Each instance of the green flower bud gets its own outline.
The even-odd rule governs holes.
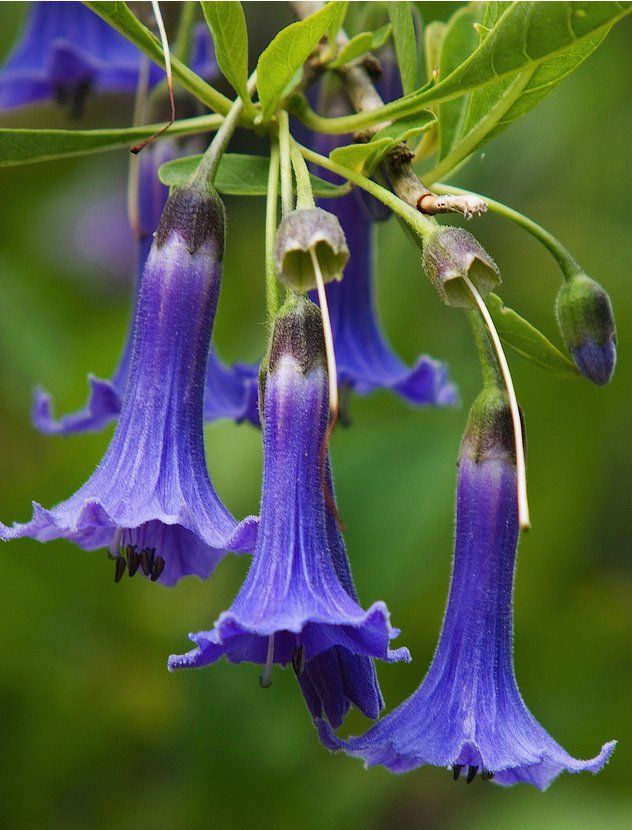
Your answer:
[[[316,257],[324,282],[342,279],[343,270],[349,258],[349,251],[343,230],[336,216],[320,208],[295,210],[284,218],[277,231],[274,247],[274,260],[277,277],[281,282],[299,292],[305,292],[314,288],[316,284],[312,254]]]
[[[556,309],[559,326],[567,346],[580,372],[597,385],[605,385],[611,380],[616,361],[616,332],[613,311],[608,294],[598,283],[582,272],[570,278],[562,287],[557,298]]]
[[[448,306],[466,308],[477,307],[463,278],[467,276],[483,298],[501,284],[501,277],[497,265],[472,234],[462,228],[443,226],[439,226],[423,243],[423,263],[425,271],[443,300]]]

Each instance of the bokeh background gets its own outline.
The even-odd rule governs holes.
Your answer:
[[[516,665],[523,696],[543,725],[575,756],[590,757],[611,737],[621,741],[610,764],[598,777],[562,777],[544,795],[525,786],[507,790],[480,782],[456,785],[444,770],[427,768],[399,777],[340,755],[332,757],[320,746],[291,671],[275,670],[271,690],[259,689],[257,666],[220,664],[198,672],[166,673],[166,656],[187,648],[186,632],[207,627],[228,606],[247,569],[247,558],[228,557],[208,584],[192,579],[169,591],[139,578],[114,585],[111,564],[102,553],[86,553],[61,540],[44,546],[25,540],[2,547],[0,593],[0,823],[7,828],[271,828],[370,830],[524,828],[627,830],[632,824],[632,570],[631,566],[632,418],[631,168],[629,158],[632,123],[632,19],[612,31],[603,46],[545,102],[484,149],[453,181],[511,204],[549,227],[611,294],[617,314],[620,362],[613,383],[604,389],[542,373],[514,356],[511,362],[528,423],[530,494],[534,529],[521,542],[516,593]],[[83,403],[88,372],[109,376],[128,326],[129,281],[107,268],[90,235],[90,212],[123,210],[127,155],[124,150],[98,156],[0,171],[0,512],[3,521],[28,518],[31,498],[50,505],[76,490],[100,459],[112,431],[66,439],[40,436],[29,424],[32,387],[37,383],[54,392],[60,413]],[[381,315],[393,343],[408,361],[424,350],[450,363],[464,402],[458,410],[413,410],[384,392],[352,402],[353,425],[332,439],[336,483],[357,587],[364,603],[384,598],[415,662],[379,668],[388,709],[416,688],[430,661],[440,626],[450,570],[456,454],[469,404],[480,386],[476,360],[465,316],[442,306],[423,275],[418,257],[393,220],[381,228],[378,276]],[[218,348],[225,358],[254,360],[264,348],[263,200],[228,198],[229,230],[225,275],[216,329]],[[552,310],[560,276],[552,259],[536,242],[503,219],[490,215],[469,224],[503,269],[505,299],[559,342]],[[260,436],[252,427],[221,423],[207,429],[208,462],[218,490],[237,516],[257,511],[260,481]],[[285,4],[247,4],[254,53],[291,17]],[[129,100],[90,101],[81,126],[125,125],[131,120]],[[2,126],[76,126],[52,105],[2,117]],[[0,13],[0,54],[5,54],[24,18],[25,3],[3,3]],[[446,18],[458,4],[421,3],[424,19]],[[125,242],[110,239],[107,247],[124,258]],[[366,725],[354,715],[347,728],[356,733]]]

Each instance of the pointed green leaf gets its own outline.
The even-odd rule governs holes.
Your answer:
[[[392,32],[392,26],[387,24],[375,32],[363,32],[357,35],[345,44],[334,61],[329,64],[329,68],[338,68],[368,52],[380,49],[386,43]]]
[[[280,31],[259,57],[257,72],[257,85],[264,118],[268,118],[274,111],[280,100],[291,91],[289,86],[306,60],[333,23],[339,20],[341,14],[346,8],[346,4],[338,0],[333,0],[317,12],[302,20],[292,24]]]
[[[416,92],[371,113],[371,121],[392,119],[408,115],[434,104],[460,97],[472,91],[510,78],[526,85],[535,71],[543,64],[561,59],[569,60],[590,42],[594,48],[596,40],[602,38],[614,24],[628,14],[632,8],[632,2],[591,2],[587,0],[565,0],[545,2],[513,2],[501,13],[496,24],[469,58],[438,84],[429,84]],[[357,118],[354,128],[370,122],[365,118]],[[515,101],[519,95],[514,88]]]
[[[215,182],[215,186],[219,192],[227,195],[254,196],[265,196],[267,191],[269,168],[269,158],[263,156],[225,153],[222,157]],[[159,170],[159,178],[165,185],[174,186],[185,184],[196,169],[202,157],[200,154],[177,159],[162,165]],[[313,175],[311,179],[314,193],[318,196],[337,196],[338,187]]]
[[[437,120],[433,113],[426,111],[393,123],[379,131],[370,142],[363,144],[354,144],[336,148],[329,154],[332,160],[357,172],[369,175],[388,152],[399,144],[426,131]]]
[[[506,306],[501,298],[493,293],[486,298],[486,303],[500,337],[511,349],[533,364],[548,371],[566,376],[579,377],[578,371],[572,362],[566,357],[536,328],[512,309]]]
[[[393,28],[393,36],[397,58],[404,94],[407,95],[415,89],[417,74],[417,43],[411,2],[389,2],[387,6],[390,20]]]
[[[248,36],[242,4],[233,0],[216,0],[209,2],[202,0],[201,4],[204,16],[212,34],[218,64],[223,74],[242,99],[246,110],[252,114],[254,110],[247,88],[248,70]]]
[[[445,78],[470,56],[480,43],[480,37],[474,26],[482,19],[483,9],[480,3],[473,3],[457,10],[448,22],[440,53],[438,81]],[[464,96],[441,104],[438,109],[439,121],[439,159],[445,157],[458,138],[467,112],[469,96]]]
[[[163,124],[153,124],[140,127],[116,129],[88,130],[40,129],[0,129],[0,167],[14,166],[94,153],[121,148],[129,148],[154,134]],[[210,115],[175,122],[164,136],[173,136],[195,134],[217,129],[222,121],[222,116]]]

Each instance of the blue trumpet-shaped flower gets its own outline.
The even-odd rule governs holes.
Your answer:
[[[514,675],[512,645],[512,596],[518,529],[515,464],[513,458],[511,421],[504,399],[485,391],[474,409],[462,448],[458,480],[455,554],[449,598],[440,640],[431,666],[418,691],[360,737],[340,741],[325,722],[319,723],[321,737],[327,746],[363,758],[367,765],[384,765],[394,772],[404,772],[426,764],[452,768],[456,780],[465,767],[468,783],[478,772],[504,786],[526,781],[543,790],[560,772],[600,771],[614,749],[614,742],[606,744],[595,758],[584,761],[573,758],[540,726],[523,702]]]
[[[30,9],[23,34],[0,72],[0,109],[6,109],[51,99],[70,106],[75,111],[80,111],[86,96],[91,93],[134,93],[138,85],[141,63],[144,58],[138,49],[80,2],[34,2]],[[197,30],[191,64],[197,73],[207,77],[217,69],[207,28],[201,25]],[[151,86],[164,78],[164,70],[151,62],[148,80]]]
[[[54,417],[51,396],[40,388],[36,388],[32,416],[33,425],[42,433],[67,435],[87,431],[98,431],[119,416],[128,379],[133,341],[130,327],[118,365],[111,378],[106,380],[93,375],[89,376],[90,393],[84,408],[59,418]],[[242,364],[227,366],[219,359],[212,344],[209,351],[204,398],[204,417],[207,422],[225,418],[239,422],[246,420],[258,426],[257,387],[258,366]],[[139,156],[138,197],[138,226],[135,230],[138,260],[138,273],[142,274],[168,194],[168,188],[161,183],[158,177],[159,166],[180,155],[181,148],[178,141],[167,139],[146,147]],[[138,301],[140,283],[138,279],[135,293],[133,319]]]
[[[191,188],[176,190],[167,202],[142,276],[133,328],[129,378],[117,428],[103,460],[91,478],[75,495],[48,511],[35,503],[33,517],[29,523],[0,528],[0,539],[28,537],[43,541],[65,537],[87,550],[107,547],[116,562],[116,576],[119,580],[127,564],[131,576],[141,567],[146,575],[169,586],[188,573],[206,578],[228,550],[252,551],[256,535],[256,520],[252,517],[238,524],[221,502],[208,477],[204,452],[202,411],[208,348],[219,293],[224,241],[224,209],[217,196]]]
[[[446,365],[424,355],[420,356],[411,369],[393,351],[380,327],[376,312],[373,285],[374,237],[374,220],[378,215],[364,197],[354,192],[337,199],[320,199],[318,205],[337,216],[343,229],[350,253],[350,258],[341,281],[329,283],[326,288],[337,362],[341,384],[349,386],[358,394],[365,395],[379,388],[391,389],[413,405],[452,405],[458,401],[457,389],[451,382]],[[314,143],[318,152],[326,156],[337,146],[346,142],[338,136],[317,135]],[[319,174],[327,179],[328,173],[319,169]]]
[[[262,381],[264,468],[260,527],[250,572],[230,609],[221,614],[212,630],[189,635],[197,647],[187,654],[170,657],[169,669],[204,666],[225,656],[230,662],[246,661],[266,665],[262,681],[267,682],[272,665],[293,663],[313,714],[324,710],[337,724],[352,700],[373,713],[381,702],[368,657],[390,660],[408,659],[407,649],[389,650],[389,640],[399,633],[390,626],[388,612],[383,602],[376,602],[365,612],[358,604],[351,584],[344,549],[332,524],[323,469],[325,461],[324,443],[329,412],[321,315],[308,300],[293,298],[277,319]],[[356,674],[355,656],[360,660],[363,674]],[[333,676],[338,685],[332,689],[328,685]]]

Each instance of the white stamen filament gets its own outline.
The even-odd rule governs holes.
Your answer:
[[[327,360],[329,391],[330,423],[334,425],[338,417],[339,403],[337,369],[331,324],[324,282],[319,262],[314,247],[310,251],[316,282],[318,297],[322,315],[326,355]]]
[[[262,688],[268,688],[271,684],[271,676],[274,660],[274,642],[275,634],[270,634],[268,641],[266,660],[265,666],[260,678],[260,684]]]
[[[528,530],[531,526],[527,495],[526,470],[522,426],[518,404],[508,363],[500,339],[485,303],[478,291],[467,275],[463,275],[463,279],[478,307],[492,340],[496,353],[508,396],[514,432],[516,459],[518,511],[519,525],[521,530]]]
[[[159,6],[158,0],[151,0],[152,9],[158,28],[165,61],[165,67],[169,92],[173,111],[173,85],[170,48],[167,35]]]

